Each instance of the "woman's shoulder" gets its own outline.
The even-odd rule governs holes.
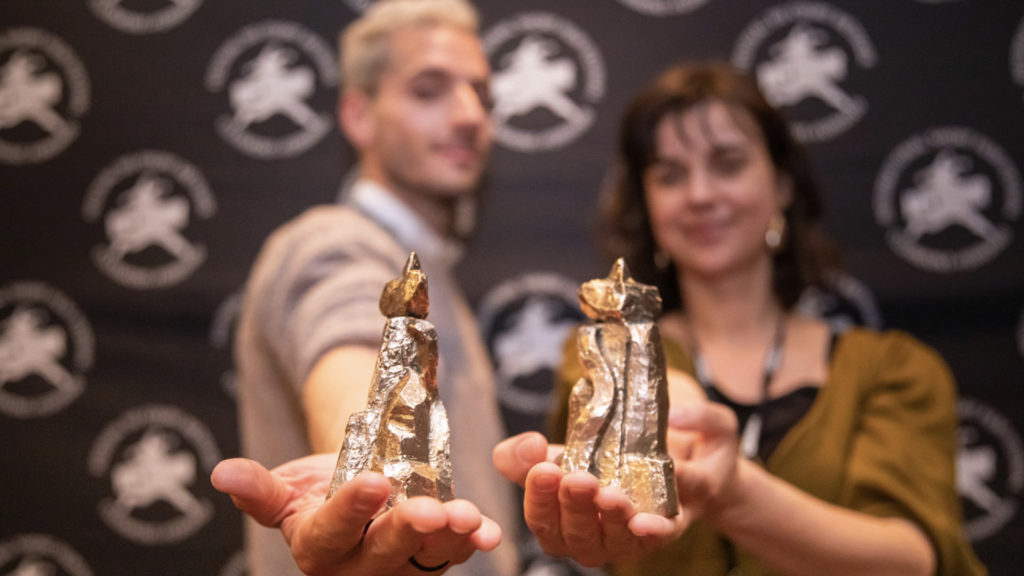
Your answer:
[[[935,349],[910,333],[897,329],[878,330],[866,327],[854,326],[839,332],[836,336],[836,342],[837,350],[842,350],[847,354],[876,356],[898,358],[942,360]]]
[[[939,395],[952,402],[955,397],[955,382],[949,366],[937,351],[931,346],[909,333],[898,329],[877,330],[855,326],[838,335],[833,360],[833,375],[840,378],[855,374],[860,381],[873,387],[901,390],[908,394]]]

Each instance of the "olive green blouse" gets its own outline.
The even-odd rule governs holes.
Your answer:
[[[882,333],[856,328],[840,335],[831,354],[827,380],[808,412],[788,432],[764,465],[770,473],[825,501],[875,516],[906,518],[924,529],[938,555],[938,575],[972,576],[986,573],[962,534],[960,504],[955,487],[955,467],[957,420],[955,409],[956,393],[953,377],[943,360],[931,349],[903,332],[893,331]],[[636,564],[612,567],[615,575],[649,575],[724,576],[727,569],[727,543],[708,526],[698,521],[678,540]],[[572,385],[583,375],[575,356],[574,341],[566,347],[568,356],[558,377],[559,413],[553,421],[554,440],[564,439],[567,398]],[[667,366],[694,374],[693,360],[680,345],[667,339],[663,342]],[[743,576],[759,576],[772,574],[754,558],[739,550],[736,556]]]

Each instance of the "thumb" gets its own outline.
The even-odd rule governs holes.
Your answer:
[[[219,462],[211,474],[211,484],[219,491],[229,495],[237,508],[265,526],[276,527],[281,521],[280,514],[290,500],[290,489],[259,463],[245,458],[234,458]]]

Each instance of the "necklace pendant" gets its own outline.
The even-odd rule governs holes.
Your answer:
[[[760,413],[755,411],[749,417],[742,431],[740,442],[740,450],[744,457],[753,460],[757,455],[759,447],[762,425],[762,421]]]

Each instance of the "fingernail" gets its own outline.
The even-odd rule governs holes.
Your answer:
[[[355,501],[353,506],[357,512],[365,514],[375,512],[383,503],[384,498],[375,490],[370,488],[362,488],[357,491]]]
[[[514,453],[517,459],[521,462],[532,464],[534,462],[533,451],[529,445],[533,443],[527,439],[524,439],[516,445]]]
[[[557,490],[558,480],[555,476],[547,474],[542,474],[537,477],[535,481],[535,487],[538,491],[546,493],[553,493]]]
[[[568,489],[570,496],[574,498],[581,499],[589,497],[592,495],[592,491],[586,488],[574,487]]]

